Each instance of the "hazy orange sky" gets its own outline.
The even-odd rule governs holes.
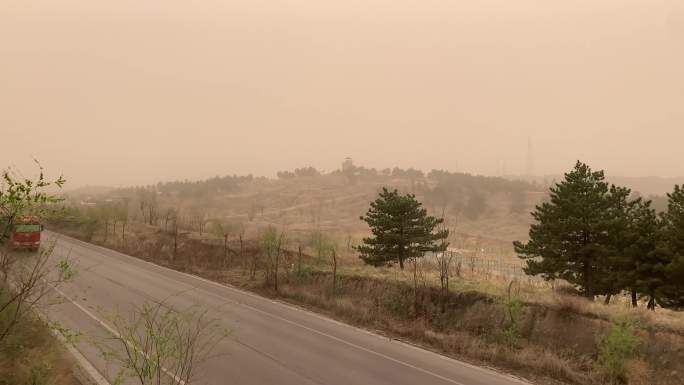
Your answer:
[[[61,1],[3,0],[0,9],[0,166],[11,165],[30,171],[31,156],[39,159],[52,172],[63,172],[74,186],[89,184],[131,184],[229,174],[273,175],[279,170],[310,165],[326,170],[337,168],[346,155],[369,167],[441,168],[488,174],[524,174],[528,137],[533,138],[535,174],[560,173],[581,159],[612,174],[683,176],[684,112],[684,2],[680,0],[346,0],[132,1],[67,0]]]

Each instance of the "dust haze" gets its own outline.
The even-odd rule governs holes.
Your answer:
[[[194,179],[235,173],[273,176],[277,171],[310,165],[323,170],[334,170],[347,155],[369,168],[408,167],[462,171],[491,175],[518,175],[527,173],[528,139],[531,143],[534,175],[562,173],[580,159],[617,176],[684,176],[684,164],[678,160],[684,135],[684,5],[676,0],[532,1],[416,1],[358,0],[206,1],[190,4],[179,1],[4,1],[0,8],[0,129],[8,142],[2,143],[0,162],[29,170],[32,156],[69,177],[71,187],[89,184],[132,185],[172,179]]]

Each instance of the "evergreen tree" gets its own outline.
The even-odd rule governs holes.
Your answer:
[[[370,225],[373,236],[363,239],[363,244],[354,248],[360,253],[360,257],[365,263],[375,266],[391,265],[397,262],[403,270],[405,261],[415,260],[421,257],[427,252],[437,252],[446,250],[448,244],[446,240],[450,232],[445,229],[435,231],[438,225],[443,224],[443,219],[429,216],[427,212],[412,194],[400,195],[397,190],[390,191],[384,187],[377,199],[370,204],[370,209],[361,219]]]
[[[655,211],[651,206],[651,201],[644,201],[640,198],[634,201],[633,210],[629,213],[628,246],[622,251],[616,264],[618,272],[614,277],[614,281],[620,284],[620,289],[630,290],[633,307],[637,307],[637,296],[639,292],[649,295],[653,298],[666,281],[664,274],[661,267],[664,261],[663,254],[658,251],[658,245],[662,223],[658,218]]]
[[[663,223],[661,246],[658,251],[663,255],[663,265],[657,266],[664,272],[667,284],[662,290],[662,296],[660,302],[662,306],[680,308],[684,307],[684,186],[675,185],[673,192],[668,194],[668,211],[662,215]]]
[[[626,257],[626,250],[639,238],[634,225],[636,208],[640,205],[640,200],[630,200],[631,190],[627,188],[612,185],[606,197],[607,207],[605,214],[606,236],[604,248],[606,255],[598,260],[597,265],[598,274],[596,274],[596,294],[606,294],[606,304],[611,296],[620,292],[632,281],[633,264],[631,259]]]
[[[661,300],[661,305],[665,307],[680,309],[684,309],[684,255],[676,255],[671,261],[665,269],[666,276],[667,276],[669,283],[663,290],[663,297]]]
[[[532,215],[535,221],[530,228],[529,235],[530,240],[526,243],[515,241],[514,247],[520,258],[528,261],[524,271],[530,275],[542,275],[546,280],[562,279],[581,288],[585,296],[592,299],[602,290],[600,283],[601,274],[605,271],[606,256],[610,253],[607,247],[610,243],[607,233],[610,227],[610,211],[609,186],[604,180],[604,171],[593,172],[589,166],[578,161],[574,169],[565,175],[564,180],[550,189],[550,201],[537,206]]]
[[[680,255],[684,255],[684,186],[675,185],[673,193],[667,193],[668,201],[668,207],[667,212],[663,215],[665,222],[665,226],[664,231],[667,238],[667,245],[673,253]]]

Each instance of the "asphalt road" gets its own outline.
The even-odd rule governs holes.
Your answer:
[[[69,256],[74,260],[78,273],[73,281],[60,288],[67,301],[50,309],[49,317],[59,322],[62,326],[83,333],[76,348],[111,382],[116,370],[103,360],[94,342],[108,335],[107,327],[113,313],[126,314],[133,306],[152,300],[165,300],[175,308],[184,309],[194,305],[209,309],[231,333],[217,345],[211,358],[202,363],[198,370],[200,383],[241,385],[254,384],[305,385],[311,384],[346,385],[508,385],[528,383],[517,379],[464,363],[356,328],[335,321],[276,301],[269,300],[247,292],[161,267],[123,254],[49,232],[48,237],[58,240],[54,258]]]

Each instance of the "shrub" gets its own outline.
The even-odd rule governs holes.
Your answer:
[[[409,290],[399,287],[393,288],[389,287],[385,292],[381,299],[381,302],[384,308],[392,315],[401,319],[406,319],[410,318],[411,314],[412,302]]]
[[[508,346],[517,346],[521,335],[521,320],[524,310],[524,304],[518,297],[510,297],[503,302],[505,310],[506,317],[503,329],[502,328],[501,335]]]
[[[303,264],[300,268],[296,269],[294,277],[296,282],[301,284],[310,282],[313,278],[314,274],[314,272],[313,268],[309,265],[305,265]]]
[[[611,378],[615,380],[624,380],[625,365],[627,361],[635,357],[638,351],[640,341],[635,332],[638,322],[636,319],[624,316],[619,317],[614,317],[611,321],[611,328],[608,334],[601,340],[599,348],[599,356],[597,362],[598,367]]]

